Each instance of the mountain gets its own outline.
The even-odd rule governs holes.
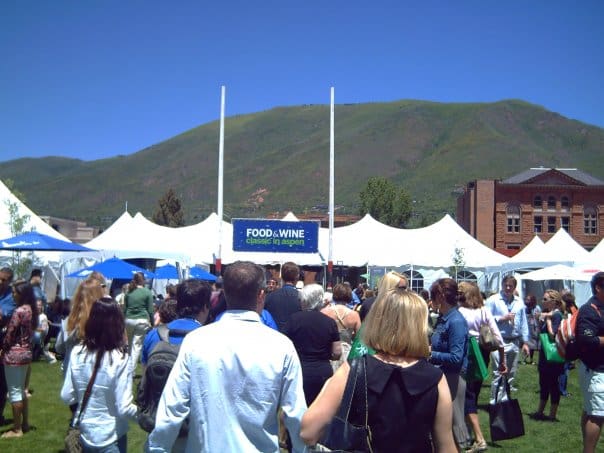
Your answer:
[[[414,226],[438,219],[446,212],[454,214],[457,194],[469,180],[484,178],[503,179],[534,166],[578,168],[604,180],[604,129],[572,120],[538,106],[518,100],[508,100],[492,103],[442,103],[408,100],[398,102],[335,105],[335,201],[339,213],[357,214],[358,193],[369,176],[385,176],[408,190],[414,201]],[[150,218],[160,198],[171,186],[181,199],[188,224],[196,222],[216,211],[219,125],[216,120],[135,153],[94,161],[53,157],[10,160],[0,165],[0,178],[13,180],[16,188],[25,195],[27,204],[38,214],[77,219],[102,227],[108,225],[123,212],[126,203],[131,214],[139,211]],[[262,216],[275,211],[300,213],[328,205],[329,183],[329,105],[304,105],[293,107],[280,107],[257,113],[230,117],[225,120],[224,209],[226,217]]]

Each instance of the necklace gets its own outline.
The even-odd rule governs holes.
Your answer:
[[[390,355],[382,351],[378,351],[375,355],[375,357],[382,361],[386,363],[403,367],[409,366],[417,362],[417,359],[410,359],[403,357]]]

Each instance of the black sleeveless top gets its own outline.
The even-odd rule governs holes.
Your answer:
[[[438,396],[438,383],[443,375],[442,371],[422,359],[415,364],[405,368],[383,362],[371,356],[366,356],[369,417],[369,424],[372,435],[372,445],[374,453],[383,452],[433,452],[431,437],[436,411]],[[350,415],[350,422],[361,426],[365,421],[364,402],[359,400],[356,393]]]

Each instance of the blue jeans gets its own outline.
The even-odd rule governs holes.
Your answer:
[[[106,446],[102,447],[91,446],[87,444],[81,439],[84,453],[127,453],[127,435],[125,434],[115,442]]]

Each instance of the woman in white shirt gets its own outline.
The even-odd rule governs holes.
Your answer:
[[[127,452],[127,444],[128,418],[135,418],[137,409],[132,400],[132,377],[128,367],[128,357],[124,338],[125,326],[122,310],[112,298],[105,297],[92,303],[89,317],[85,325],[84,341],[73,348],[61,393],[62,400],[68,404],[78,403],[78,408],[75,413],[77,418],[82,400],[92,374],[97,358],[101,361],[88,402],[80,418],[81,440],[84,452]]]
[[[465,300],[458,310],[466,320],[468,327],[469,335],[478,339],[481,325],[488,324],[492,331],[497,341],[499,354],[499,372],[503,374],[507,372],[502,336],[490,310],[484,308],[484,301],[479,289],[475,284],[467,282],[461,282],[458,287],[460,292],[464,293]],[[466,420],[474,433],[475,441],[473,444],[466,452],[481,452],[487,450],[487,443],[481,430],[477,413],[477,404],[479,394],[483,381],[477,380],[466,382],[465,408],[464,409]],[[482,356],[488,367],[490,351],[481,350]]]

